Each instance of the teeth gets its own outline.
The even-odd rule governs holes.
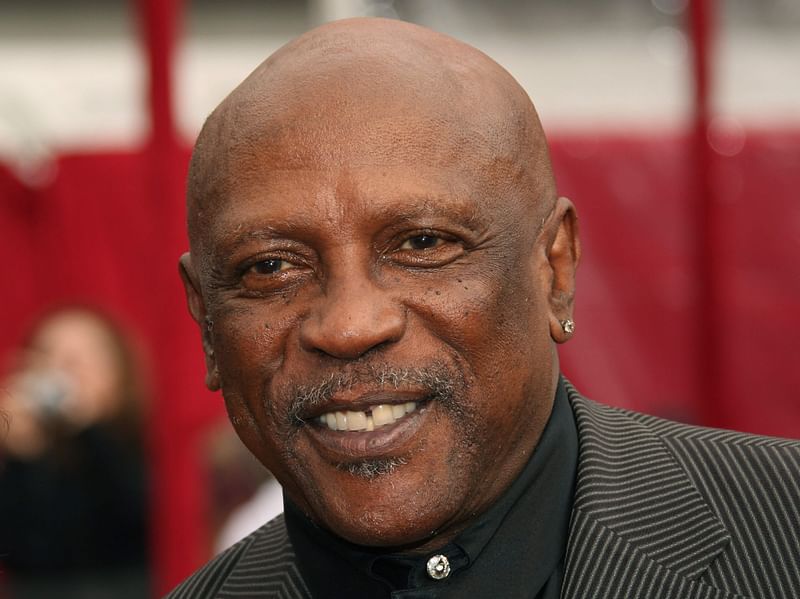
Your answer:
[[[393,415],[391,406],[387,405],[378,405],[373,408],[372,411],[373,420],[376,427],[392,423],[396,420]]]
[[[363,412],[359,412],[349,411],[346,412],[347,422],[347,429],[353,431],[363,430],[367,428],[367,415]]]
[[[345,412],[335,412],[336,418],[336,424],[337,430],[347,430],[347,417]]]
[[[372,431],[382,426],[392,424],[417,409],[417,402],[407,402],[403,404],[381,405],[373,407],[369,412],[357,411],[339,411],[326,413],[317,418],[318,423],[332,430],[367,431]]]

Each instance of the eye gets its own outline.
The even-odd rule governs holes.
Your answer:
[[[274,274],[295,267],[287,261],[276,258],[271,258],[257,262],[250,267],[250,270],[255,273],[261,275],[265,275]]]
[[[241,288],[245,294],[249,294],[260,298],[262,294],[282,290],[303,280],[303,275],[309,271],[306,265],[300,258],[290,260],[272,256],[259,259],[243,266],[240,277]]]
[[[417,231],[409,231],[409,232],[398,240],[399,245],[390,254],[392,261],[396,264],[410,267],[425,268],[433,268],[443,266],[457,259],[465,253],[464,241],[452,234],[439,231]]]
[[[436,247],[445,242],[441,237],[439,237],[432,235],[423,234],[414,236],[406,240],[400,247],[401,250],[424,250]]]

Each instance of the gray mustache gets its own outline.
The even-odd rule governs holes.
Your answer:
[[[362,366],[327,374],[314,383],[300,385],[290,384],[282,389],[280,394],[284,400],[288,400],[288,411],[289,421],[295,426],[303,425],[302,415],[328,402],[337,394],[348,391],[359,384],[374,390],[398,389],[411,387],[421,390],[432,399],[451,404],[462,377],[459,372],[441,364],[436,364],[421,368],[398,368],[382,364],[380,365]]]

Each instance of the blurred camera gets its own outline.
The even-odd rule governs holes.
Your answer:
[[[73,390],[73,385],[69,376],[59,370],[51,369],[31,369],[22,374],[19,381],[20,399],[24,401],[30,410],[35,412],[47,419],[57,419],[62,417],[65,411],[65,404]]]

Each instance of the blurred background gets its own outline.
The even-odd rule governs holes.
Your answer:
[[[0,3],[0,368],[0,405],[11,425],[0,452],[4,520],[0,520],[0,597],[53,596],[46,583],[83,597],[162,595],[223,545],[232,518],[271,483],[229,432],[220,398],[204,390],[199,334],[186,313],[175,262],[185,248],[183,186],[191,145],[205,117],[228,92],[272,51],[317,23],[348,16],[373,15],[410,20],[458,37],[486,52],[509,70],[531,94],[548,135],[560,191],[574,200],[580,216],[585,259],[579,273],[575,339],[562,348],[563,370],[585,394],[601,401],[687,421],[800,438],[800,2],[796,0],[394,0],[137,0],[28,0]],[[96,557],[104,542],[121,550],[112,565]],[[92,372],[107,372],[106,385],[81,379],[81,363]],[[121,382],[134,375],[136,394]]]

